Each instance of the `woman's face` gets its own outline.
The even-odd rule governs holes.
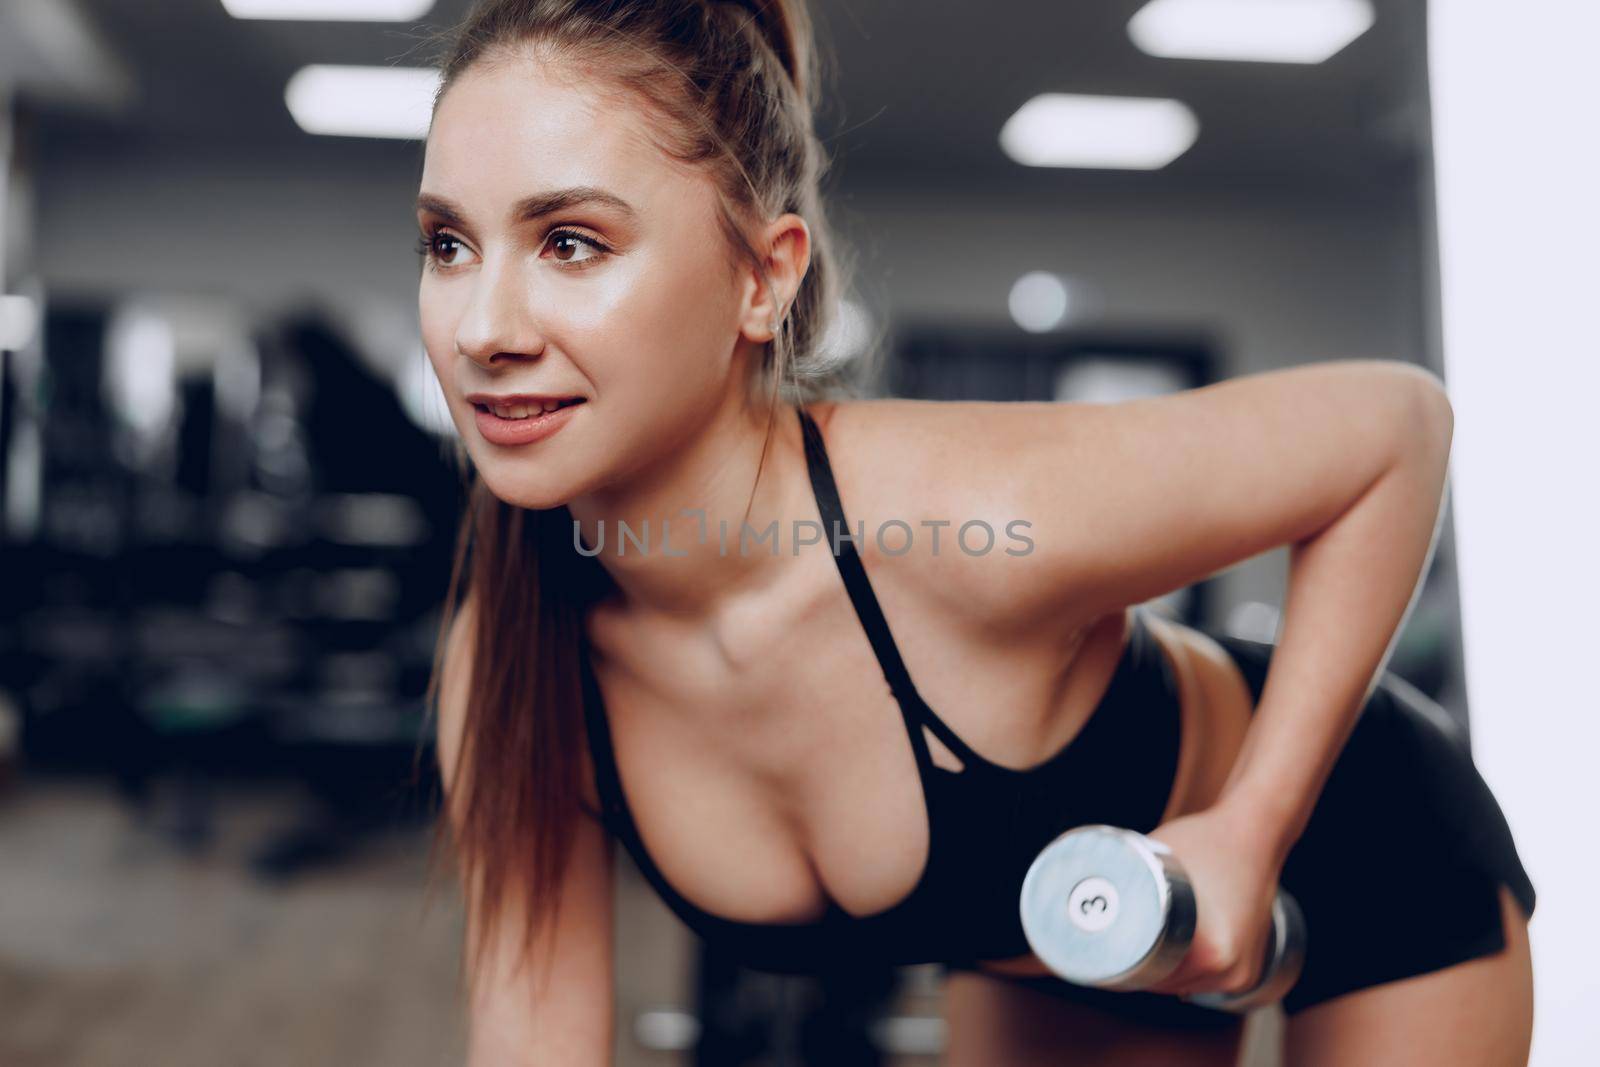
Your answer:
[[[605,104],[592,92],[558,77],[535,58],[477,64],[458,77],[438,103],[427,142],[417,213],[427,252],[418,297],[425,347],[473,464],[496,497],[523,507],[548,508],[626,476],[674,447],[742,384],[743,362],[734,358],[750,310],[742,273],[732,269],[709,176],[676,164],[645,137],[643,112]],[[471,395],[581,398],[582,403],[547,417],[545,436],[530,423],[500,419]]]

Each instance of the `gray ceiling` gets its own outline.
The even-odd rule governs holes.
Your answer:
[[[1325,64],[1308,66],[1162,60],[1139,53],[1126,36],[1125,23],[1145,0],[813,0],[829,73],[818,126],[833,151],[838,180],[857,186],[892,185],[969,190],[987,195],[1043,195],[1084,187],[1177,188],[1214,186],[1342,190],[1357,195],[1391,195],[1408,190],[1415,175],[1424,120],[1422,0],[1379,0],[1376,26]],[[307,62],[420,63],[429,53],[421,29],[379,24],[318,24],[233,20],[216,0],[80,0],[81,5],[140,85],[138,98],[125,113],[108,116],[39,105],[36,132],[42,152],[64,154],[185,142],[232,154],[304,152],[309,160],[325,149],[295,127],[283,106],[282,89],[290,73]],[[1016,166],[997,147],[1001,123],[1031,95],[1047,90],[1174,96],[1187,102],[1201,118],[1200,140],[1164,171],[1146,173],[1048,170]],[[432,27],[446,26],[468,6],[467,0],[440,0],[427,20]],[[415,147],[352,141],[338,150],[387,158]]]

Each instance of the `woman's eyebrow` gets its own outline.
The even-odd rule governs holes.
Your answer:
[[[587,204],[602,204],[612,208],[631,220],[637,218],[637,212],[626,200],[607,190],[593,186],[576,186],[532,195],[520,199],[513,204],[510,214],[510,222],[517,223],[531,221],[540,217]],[[434,194],[422,193],[416,199],[416,210],[429,212],[454,225],[465,225],[465,211],[448,199]]]

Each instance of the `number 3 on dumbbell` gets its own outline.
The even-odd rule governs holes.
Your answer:
[[[1166,845],[1133,831],[1098,824],[1067,831],[1040,852],[1024,879],[1020,900],[1022,923],[1032,950],[1055,974],[1074,983],[1108,989],[1133,990],[1146,988],[1172,973],[1189,949],[1195,931],[1196,907],[1192,885],[1181,864]],[[1199,994],[1186,999],[1205,1006],[1238,1012],[1279,1000],[1296,982],[1303,966],[1306,937],[1304,920],[1292,897],[1280,889],[1274,901],[1271,931],[1259,982],[1249,990],[1235,994]]]

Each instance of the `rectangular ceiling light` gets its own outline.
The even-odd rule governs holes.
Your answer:
[[[1128,32],[1135,45],[1149,55],[1171,58],[1312,64],[1324,62],[1372,26],[1375,16],[1370,0],[1152,0],[1130,18]]]
[[[238,19],[319,21],[407,21],[419,18],[433,6],[435,0],[220,0],[227,13]]]
[[[1006,121],[1000,133],[1000,146],[1014,161],[1031,166],[1154,170],[1165,166],[1193,145],[1200,125],[1190,108],[1174,99],[1047,93],[1033,97]]]
[[[432,68],[376,67],[314,64],[302,68],[289,78],[285,91],[285,102],[296,123],[307,132],[316,134],[409,139],[425,139],[431,120],[432,101],[439,83],[439,72]]]

